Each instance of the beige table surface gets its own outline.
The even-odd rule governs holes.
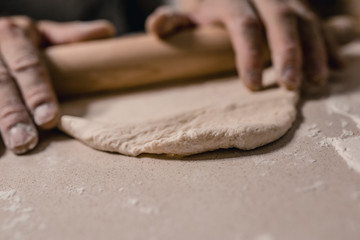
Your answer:
[[[360,43],[348,47],[349,65],[346,71],[332,75],[330,85],[318,93],[304,96],[299,106],[299,115],[294,127],[282,138],[274,143],[253,151],[221,150],[176,160],[167,159],[163,157],[143,156],[136,158],[96,151],[58,132],[44,135],[38,148],[29,155],[17,156],[1,148],[0,169],[0,239],[200,239],[244,239],[263,240],[360,239],[360,174],[353,168],[360,168],[360,111]],[[141,119],[145,116],[153,117],[155,109],[159,115],[178,111],[177,106],[189,105],[193,101],[196,106],[196,99],[185,99],[181,102],[172,102],[186,89],[197,88],[210,83],[197,82],[189,85],[144,89],[140,91],[105,96],[92,99],[81,99],[63,104],[64,113],[94,117],[112,118],[106,110],[116,107],[123,110],[125,120]],[[136,105],[137,109],[124,105],[129,101]],[[163,94],[169,94],[169,101],[163,102]]]

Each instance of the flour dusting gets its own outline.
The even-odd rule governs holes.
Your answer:
[[[314,124],[310,126],[307,130],[308,132],[308,136],[311,137],[317,137],[321,132],[321,130],[319,129],[317,124]]]
[[[320,180],[318,181],[313,184],[312,185],[300,188],[298,188],[297,187],[296,192],[302,193],[316,191],[324,189],[326,187],[326,183],[323,181]]]
[[[18,196],[16,195],[17,191],[14,189],[4,191],[0,191],[0,201],[4,201],[5,203],[3,207],[0,209],[5,213],[3,213],[6,217],[4,222],[1,226],[1,229],[4,231],[10,230],[15,228],[16,227],[21,224],[26,224],[26,223],[31,217],[31,213],[35,210],[31,207],[23,207],[22,204],[22,199]]]
[[[81,195],[85,192],[85,188],[84,187],[80,187],[76,189],[76,192],[80,195]]]
[[[347,130],[343,129],[342,132],[342,133],[340,137],[342,139],[344,139],[355,135],[355,133],[349,130]]]
[[[267,233],[263,234],[262,234],[256,237],[255,240],[275,240],[275,239],[271,234]]]
[[[318,143],[320,147],[329,147],[330,146],[329,142],[327,138],[322,139],[319,143]]]
[[[338,153],[345,161],[350,168],[353,169],[359,173],[360,173],[360,136],[356,136],[354,137],[350,137],[345,139],[337,138],[329,138],[330,141],[332,145]]]
[[[348,126],[349,124],[349,122],[345,121],[347,120],[341,119],[341,124],[342,128],[344,128]]]
[[[134,198],[130,198],[129,200],[128,198],[128,203],[133,206],[137,206],[139,203],[140,202],[139,199]]]
[[[360,130],[360,117],[358,114],[354,113],[354,109],[349,105],[344,103],[344,102],[348,102],[351,100],[347,99],[343,99],[339,97],[333,97],[327,101],[327,109],[330,114],[336,113],[344,116],[349,118],[354,121],[357,125],[357,126]],[[342,125],[344,127],[347,127],[343,125],[348,125],[343,120]]]
[[[0,191],[0,200],[8,200],[12,198],[16,194],[16,190],[14,189],[10,189],[12,190],[4,191]]]

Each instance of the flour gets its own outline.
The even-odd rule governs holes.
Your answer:
[[[353,131],[352,133],[352,131],[343,129],[342,132],[341,136],[339,137],[342,139],[344,139],[355,135]]]
[[[85,192],[85,188],[84,187],[80,187],[76,189],[76,192],[80,195],[81,195]]]
[[[332,127],[333,126],[333,122],[328,122],[327,125],[328,127]]]
[[[262,234],[256,237],[255,240],[275,240],[274,236],[272,234],[268,233],[263,233],[265,234]]]
[[[128,198],[128,204],[132,206],[137,206],[139,203],[140,202],[139,199],[134,198],[130,198],[129,200]]]
[[[297,188],[296,191],[297,192],[302,193],[316,191],[323,189],[326,187],[326,183],[323,181],[320,180],[311,185],[306,187],[301,188]]]
[[[310,158],[309,159],[308,157],[307,162],[312,164],[316,162],[317,162],[317,160]]]
[[[19,202],[12,201],[10,205],[6,207],[3,207],[2,210],[10,212],[17,212],[21,207]]]
[[[257,159],[253,159],[253,161],[255,164],[255,166],[263,165],[267,165],[270,166],[276,164],[276,161],[271,159],[263,158],[255,158]]]
[[[10,189],[12,190],[4,191],[0,191],[0,200],[8,200],[14,197],[16,193],[16,190],[14,189]]]
[[[358,129],[360,130],[360,110],[359,105],[360,99],[360,95],[358,91],[349,91],[347,92],[343,89],[355,89],[358,85],[358,80],[352,77],[354,82],[344,83],[334,86],[332,90],[332,94],[325,104],[329,114],[337,114],[348,119],[344,119],[340,120],[342,131],[341,135],[337,137],[328,138],[328,142],[332,145],[337,152],[344,160],[350,168],[360,173],[360,137],[353,131],[344,128],[349,126],[348,120],[353,121]]]
[[[354,110],[351,106],[346,103],[347,102],[351,101],[359,103],[360,101],[360,97],[356,97],[358,98],[353,100],[349,97],[331,97],[327,102],[327,109],[330,114],[336,113],[347,117],[354,121],[359,129],[360,129],[360,115],[354,112]]]
[[[339,138],[329,138],[329,140],[332,145],[338,153],[345,161],[350,168],[353,169],[359,173],[360,173],[360,142],[360,136],[356,136],[354,137],[350,137],[345,139]]]
[[[319,143],[318,143],[320,147],[329,147],[330,146],[329,142],[327,138],[322,139]]]
[[[14,189],[9,189],[11,190],[4,191],[0,191],[0,201],[4,201],[8,204],[4,206],[1,209],[7,217],[4,222],[1,226],[2,231],[7,231],[12,229],[16,227],[21,224],[25,224],[31,217],[31,213],[35,210],[31,207],[26,207],[25,209],[22,205],[22,201],[20,197],[16,195],[17,191]]]
[[[342,128],[344,128],[348,126],[349,124],[349,122],[345,121],[347,120],[341,119],[341,124]]]
[[[314,124],[310,126],[307,131],[308,131],[308,137],[317,137],[321,132],[321,130],[319,129],[317,124]]]
[[[22,213],[22,214],[16,217],[5,223],[2,227],[3,230],[9,230],[14,228],[18,225],[26,222],[30,219],[31,215],[27,213]]]
[[[159,208],[155,206],[152,206],[145,204],[138,199],[139,198],[130,197],[129,199],[128,197],[126,204],[125,202],[125,207],[130,208],[136,209],[139,213],[147,215],[155,215],[159,214]]]
[[[150,215],[154,215],[159,214],[159,209],[156,207],[140,207],[139,210],[139,212],[145,214]]]

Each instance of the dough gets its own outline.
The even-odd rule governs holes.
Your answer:
[[[81,141],[92,148],[104,151],[115,152],[131,156],[136,156],[143,153],[177,155],[189,155],[218,149],[233,148],[248,150],[256,148],[277,140],[287,132],[296,118],[296,104],[299,94],[274,86],[274,75],[272,71],[268,71],[265,76],[266,84],[270,87],[263,92],[252,93],[246,89],[238,79],[234,78],[186,86],[175,87],[167,93],[167,89],[153,90],[149,99],[154,112],[160,116],[154,118],[148,114],[141,120],[135,123],[127,122],[114,122],[112,115],[127,116],[131,115],[131,106],[136,109],[136,95],[146,103],[146,96],[150,93],[135,93],[131,100],[126,99],[119,99],[124,105],[128,100],[129,107],[122,110],[108,110],[114,112],[105,120],[92,119],[62,115],[59,128],[69,135]],[[179,109],[165,116],[166,106],[162,110],[162,104],[169,105]],[[103,107],[106,107],[106,103],[102,103]]]

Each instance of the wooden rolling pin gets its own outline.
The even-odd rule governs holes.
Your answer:
[[[235,58],[227,32],[221,28],[207,27],[182,32],[164,40],[160,40],[154,36],[144,34],[119,38],[50,47],[45,52],[44,56],[49,66],[54,86],[58,95],[63,96],[76,95],[128,88],[160,82],[199,77],[234,70],[235,66]],[[344,24],[333,24],[332,29],[338,39],[344,38],[345,33],[352,37],[348,32],[344,32]]]
[[[234,56],[230,42],[226,32],[219,28],[202,28],[196,30],[184,31],[163,41],[153,36],[144,34],[118,38],[51,47],[45,51],[45,58],[48,64],[56,92],[61,96],[68,95],[75,95],[134,87],[159,82],[191,78],[223,72],[235,69]]]

